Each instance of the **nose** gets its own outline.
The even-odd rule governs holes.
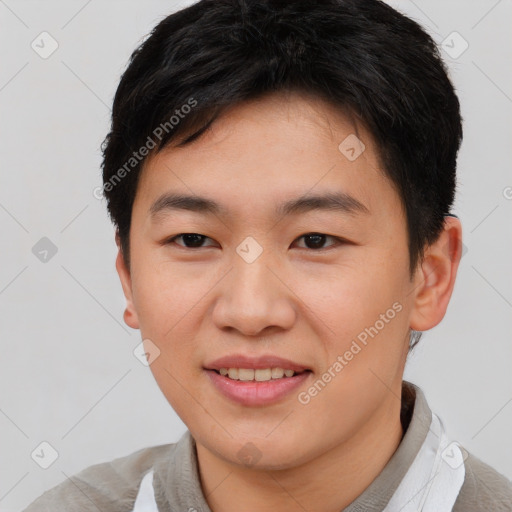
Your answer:
[[[212,313],[213,320],[219,329],[235,329],[245,336],[256,336],[261,334],[265,329],[272,330],[290,329],[295,321],[297,309],[294,305],[294,295],[286,281],[286,277],[276,264],[262,254],[258,259],[249,263],[236,254],[233,260],[233,266],[221,283],[218,297]]]

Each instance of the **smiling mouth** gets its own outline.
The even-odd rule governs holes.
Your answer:
[[[205,372],[214,386],[223,396],[236,403],[245,407],[265,407],[283,400],[305,383],[313,373],[312,370],[295,365],[295,369],[275,366],[269,360],[270,366],[265,368],[262,363],[253,363],[260,368],[226,367],[220,365],[215,368],[204,368]]]
[[[251,382],[266,382],[281,379],[286,379],[306,372],[310,372],[310,370],[296,371],[289,369],[285,369],[278,367],[271,368],[258,369],[242,368],[227,368],[213,369],[214,372],[231,380]]]

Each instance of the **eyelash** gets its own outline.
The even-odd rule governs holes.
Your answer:
[[[336,243],[327,247],[323,247],[319,249],[313,249],[306,247],[301,247],[301,249],[308,249],[315,252],[319,252],[323,250],[327,250],[336,246],[348,242],[341,238],[321,233],[313,232],[309,232],[311,233],[306,233],[297,238],[296,240],[306,237],[311,236],[317,236],[334,239]],[[163,245],[169,245],[176,242],[175,240],[182,237],[186,235],[195,235],[203,238],[202,242],[210,237],[196,233],[181,233],[165,241]],[[199,247],[187,247],[179,244],[175,244],[184,249],[188,249],[195,250],[213,246]]]

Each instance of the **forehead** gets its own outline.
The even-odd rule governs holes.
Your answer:
[[[136,200],[137,208],[143,207],[145,215],[155,218],[164,210],[173,208],[207,213],[214,210],[220,214],[267,213],[275,216],[302,210],[297,198],[331,196],[331,209],[340,211],[344,208],[335,206],[344,203],[346,213],[378,213],[379,207],[400,208],[400,202],[389,180],[382,170],[371,135],[361,124],[356,125],[345,114],[322,100],[297,93],[274,94],[233,107],[222,114],[201,137],[182,147],[170,146],[147,159],[140,176]],[[191,196],[196,196],[200,201],[191,201]]]

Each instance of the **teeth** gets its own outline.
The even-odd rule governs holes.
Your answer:
[[[258,369],[254,371],[256,381],[266,381],[271,380],[271,370],[270,368],[268,369]]]
[[[249,381],[269,381],[272,379],[277,379],[285,377],[292,377],[295,373],[292,369],[274,368],[259,369],[229,368],[220,368],[219,371],[220,374],[234,380]]]
[[[254,369],[238,369],[238,379],[242,381],[247,381],[254,380],[254,377],[255,373]]]
[[[281,368],[272,368],[271,372],[271,376],[273,379],[282,378],[284,375],[284,370]]]

